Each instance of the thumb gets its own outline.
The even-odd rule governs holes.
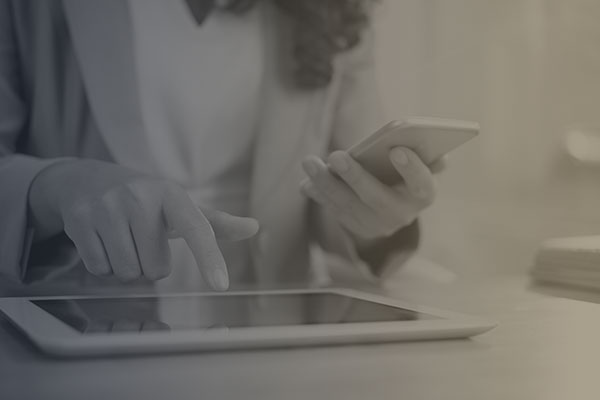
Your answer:
[[[259,224],[257,220],[253,218],[235,216],[227,213],[215,210],[201,210],[210,223],[216,236],[217,240],[234,241],[238,241],[248,239],[254,236],[259,231]]]

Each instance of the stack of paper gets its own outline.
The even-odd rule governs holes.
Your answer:
[[[553,239],[542,244],[537,254],[534,267],[532,273],[535,278],[540,281],[572,285],[600,290],[600,236],[587,236],[583,237],[576,237]]]

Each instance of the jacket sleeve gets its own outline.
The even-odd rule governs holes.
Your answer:
[[[7,278],[21,282],[25,275],[25,268],[32,241],[33,233],[28,223],[28,194],[30,185],[39,172],[56,160],[38,158],[16,153],[18,144],[23,138],[27,117],[27,108],[22,93],[20,69],[15,41],[13,21],[11,15],[11,3],[7,0],[0,0],[0,279]]]
[[[377,87],[374,52],[374,36],[372,31],[368,31],[359,45],[349,53],[340,58],[338,66],[341,74],[340,88],[333,123],[330,150],[345,149],[367,136],[385,123]],[[334,255],[334,258],[348,261],[362,272],[363,277],[376,281],[388,276],[393,272],[416,251],[419,241],[419,226],[417,221],[391,237],[375,242],[367,249],[359,252],[349,234],[319,207],[315,207],[313,212],[317,214],[315,220],[319,226],[316,231],[319,236],[318,242],[328,255]]]

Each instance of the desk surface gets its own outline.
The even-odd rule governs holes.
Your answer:
[[[117,359],[57,360],[41,356],[4,321],[0,323],[0,398],[5,399],[175,399],[179,400],[204,398],[227,399],[368,399],[545,399],[598,399],[600,395],[600,305],[546,296],[528,290],[526,278],[515,276],[490,276],[472,281],[450,281],[425,278],[409,268],[389,284],[385,292],[427,304],[490,317],[500,322],[500,326],[487,334],[468,340],[310,348],[156,356]]]

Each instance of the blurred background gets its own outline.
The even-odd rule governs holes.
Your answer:
[[[404,0],[382,2],[378,12],[378,38],[377,53],[381,92],[389,119],[413,115],[445,117],[478,121],[483,128],[480,137],[451,154],[447,169],[439,178],[438,201],[424,217],[424,240],[422,250],[424,256],[451,269],[458,274],[503,273],[530,270],[537,245],[544,239],[563,236],[600,234],[600,167],[574,161],[565,151],[565,138],[580,131],[600,134],[600,5],[597,0]]]

